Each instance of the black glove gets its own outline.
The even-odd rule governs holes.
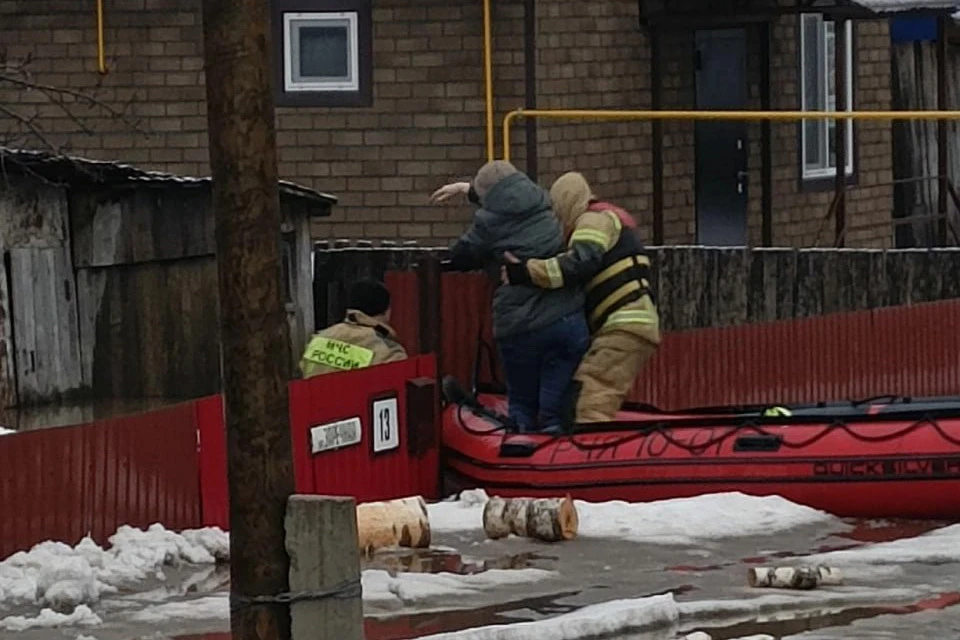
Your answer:
[[[479,257],[469,252],[454,252],[449,259],[441,261],[441,270],[447,272],[465,272],[474,271],[481,268],[483,264]]]
[[[481,202],[478,194],[471,183],[467,193],[467,198],[469,202],[477,206],[480,206]]]
[[[509,262],[504,265],[509,283],[514,285],[523,284],[532,284],[532,279],[527,268],[526,262],[516,263],[511,263]]]

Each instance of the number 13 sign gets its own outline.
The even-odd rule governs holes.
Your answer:
[[[399,432],[398,405],[396,396],[377,400],[372,403],[372,431],[373,453],[379,453],[399,448]]]

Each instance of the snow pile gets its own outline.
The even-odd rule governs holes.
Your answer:
[[[0,426],[0,436],[16,433],[17,433],[17,431]]]
[[[714,539],[771,535],[802,526],[832,524],[838,529],[849,527],[828,513],[795,503],[778,496],[756,497],[737,492],[728,492],[646,503],[628,503],[621,501],[594,503],[576,500],[579,517],[579,535],[583,537],[613,538],[637,542],[677,545],[698,543]],[[488,495],[481,489],[461,492],[459,499],[428,505],[431,530],[447,532],[481,530],[482,526],[482,511]]]
[[[857,548],[830,552],[807,557],[808,561],[839,566],[859,564],[886,565],[899,565],[907,563],[936,564],[943,564],[960,562],[960,523],[931,531],[915,537],[865,545]]]
[[[517,570],[505,569],[494,569],[475,574],[465,575],[449,573],[399,573],[395,577],[382,570],[364,570],[361,578],[364,602],[368,604],[398,608],[424,602],[437,597],[454,597],[467,601],[470,596],[479,592],[506,586],[540,581],[557,576],[556,572],[530,568]]]
[[[16,632],[24,631],[29,629],[62,627],[67,626],[97,626],[102,624],[102,619],[94,613],[85,605],[80,605],[71,613],[67,615],[48,609],[43,609],[37,617],[11,616],[0,620],[0,629]]]
[[[606,636],[616,633],[633,633],[641,631],[676,627],[679,617],[678,607],[671,593],[646,598],[617,600],[585,607],[569,613],[538,621],[489,626],[425,636],[421,640],[541,640],[548,638],[552,640],[570,640]]]
[[[110,548],[104,551],[89,536],[73,547],[60,542],[42,542],[27,552],[19,552],[0,563],[0,604],[11,606],[37,603],[59,610],[68,610],[81,604],[97,602],[103,595],[113,593],[150,578],[163,579],[163,567],[187,564],[210,564],[228,558],[229,537],[217,528],[176,533],[155,523],[145,531],[123,525],[109,538]]]
[[[486,492],[480,489],[462,491],[457,498],[450,498],[442,502],[428,505],[428,514],[430,526],[432,532],[442,531],[449,532],[481,530],[483,526],[482,517],[483,508],[488,499]]]
[[[633,504],[617,501],[596,504],[577,501],[581,536],[590,537],[615,538],[637,542],[682,545],[715,539],[771,535],[803,526],[832,523],[840,525],[839,520],[825,512],[794,503],[779,496],[756,497],[737,492],[727,492],[687,498]]]

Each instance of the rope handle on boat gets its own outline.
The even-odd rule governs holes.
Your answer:
[[[655,433],[661,435],[669,444],[693,453],[702,452],[725,441],[729,438],[740,435],[745,430],[761,435],[775,435],[754,423],[734,426],[728,431],[705,442],[694,445],[679,441],[671,435],[670,429],[659,426],[651,428],[614,441],[602,443],[586,443],[578,442],[575,435],[570,436],[570,442],[576,447],[582,450],[597,450],[620,446]],[[841,429],[857,440],[872,443],[890,441],[900,438],[925,425],[930,425],[942,439],[954,446],[960,447],[960,440],[950,435],[933,419],[926,417],[918,420],[895,432],[876,436],[868,435],[853,429],[847,423],[837,420],[823,426],[818,433],[805,440],[797,442],[782,440],[780,446],[790,449],[803,449],[817,442],[837,429]]]
[[[724,432],[702,443],[690,444],[678,440],[672,436],[670,428],[665,425],[645,427],[621,438],[601,443],[586,443],[578,441],[577,434],[558,435],[547,439],[536,446],[535,450],[539,450],[560,438],[567,438],[578,450],[595,451],[621,446],[656,433],[662,436],[667,443],[695,454],[700,453],[746,431],[760,435],[775,435],[752,420],[743,424],[725,428]],[[861,442],[876,443],[894,440],[902,437],[925,425],[931,426],[943,440],[956,447],[960,447],[960,439],[953,437],[944,430],[935,419],[925,416],[898,431],[876,436],[862,433],[841,420],[834,420],[824,426],[812,436],[800,442],[781,440],[781,446],[788,449],[802,449],[810,446],[839,428]],[[458,406],[457,417],[462,428],[471,435],[486,436],[506,431],[506,425],[495,426],[488,429],[476,429],[467,425],[462,416],[463,406]]]

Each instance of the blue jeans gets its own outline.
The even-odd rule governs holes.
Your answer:
[[[499,339],[497,345],[505,373],[509,404],[509,415],[518,425],[522,433],[560,426],[565,397],[569,390],[571,380],[590,343],[589,329],[582,312],[567,316],[543,328]]]

